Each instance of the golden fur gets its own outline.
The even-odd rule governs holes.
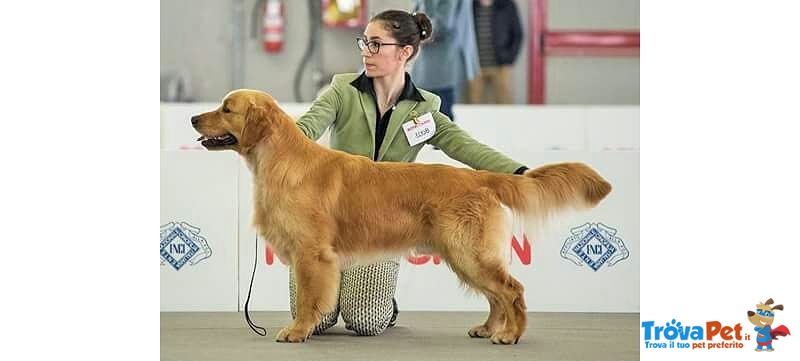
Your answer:
[[[443,257],[463,283],[487,296],[491,311],[486,322],[469,330],[469,336],[490,338],[493,343],[509,344],[517,342],[526,327],[526,310],[522,284],[508,273],[501,251],[508,241],[506,221],[503,205],[528,219],[541,219],[560,209],[593,207],[611,191],[611,185],[589,167],[579,163],[554,164],[527,171],[524,176],[477,171],[441,165],[387,162],[375,162],[367,158],[325,148],[306,138],[269,94],[252,90],[238,90],[228,94],[219,108],[191,118],[195,129],[207,139],[202,144],[211,150],[230,149],[242,154],[254,177],[254,224],[260,236],[269,241],[278,256],[295,268],[297,285],[297,318],[277,335],[277,341],[304,342],[323,314],[334,309],[341,265],[356,259],[406,252],[417,247],[432,250]]]

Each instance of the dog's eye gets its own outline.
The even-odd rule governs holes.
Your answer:
[[[223,112],[226,113],[230,113],[230,109],[226,107],[223,107]]]

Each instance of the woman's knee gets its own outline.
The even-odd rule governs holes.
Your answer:
[[[377,335],[383,333],[389,325],[394,313],[393,299],[396,287],[399,262],[393,259],[369,265],[356,267],[345,270],[342,274],[342,285],[339,296],[339,302],[340,312],[346,328],[355,332],[359,335],[368,336]]]
[[[384,307],[377,307],[373,305],[358,307],[353,307],[353,305],[342,305],[340,310],[342,318],[345,323],[345,328],[352,331],[361,336],[374,336],[382,333],[388,328],[393,312],[391,302],[388,308]]]

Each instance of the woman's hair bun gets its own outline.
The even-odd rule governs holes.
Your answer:
[[[426,41],[431,37],[433,29],[432,28],[432,24],[428,16],[425,13],[417,12],[411,14],[420,30],[420,41]]]

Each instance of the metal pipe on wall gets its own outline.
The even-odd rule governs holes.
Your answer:
[[[320,40],[321,36],[321,3],[317,0],[308,0],[309,22],[309,36],[307,46],[300,63],[296,71],[294,81],[294,86],[295,102],[301,102],[306,101],[302,95],[301,87],[304,71],[312,57],[316,55],[317,59],[315,61],[317,68],[308,73],[311,75],[312,91],[313,91],[312,98],[314,97],[318,89],[318,83],[320,82],[322,63]]]
[[[244,37],[245,21],[244,0],[233,0],[231,19],[232,38],[231,61],[231,90],[242,88],[244,87],[245,58],[244,53]]]

